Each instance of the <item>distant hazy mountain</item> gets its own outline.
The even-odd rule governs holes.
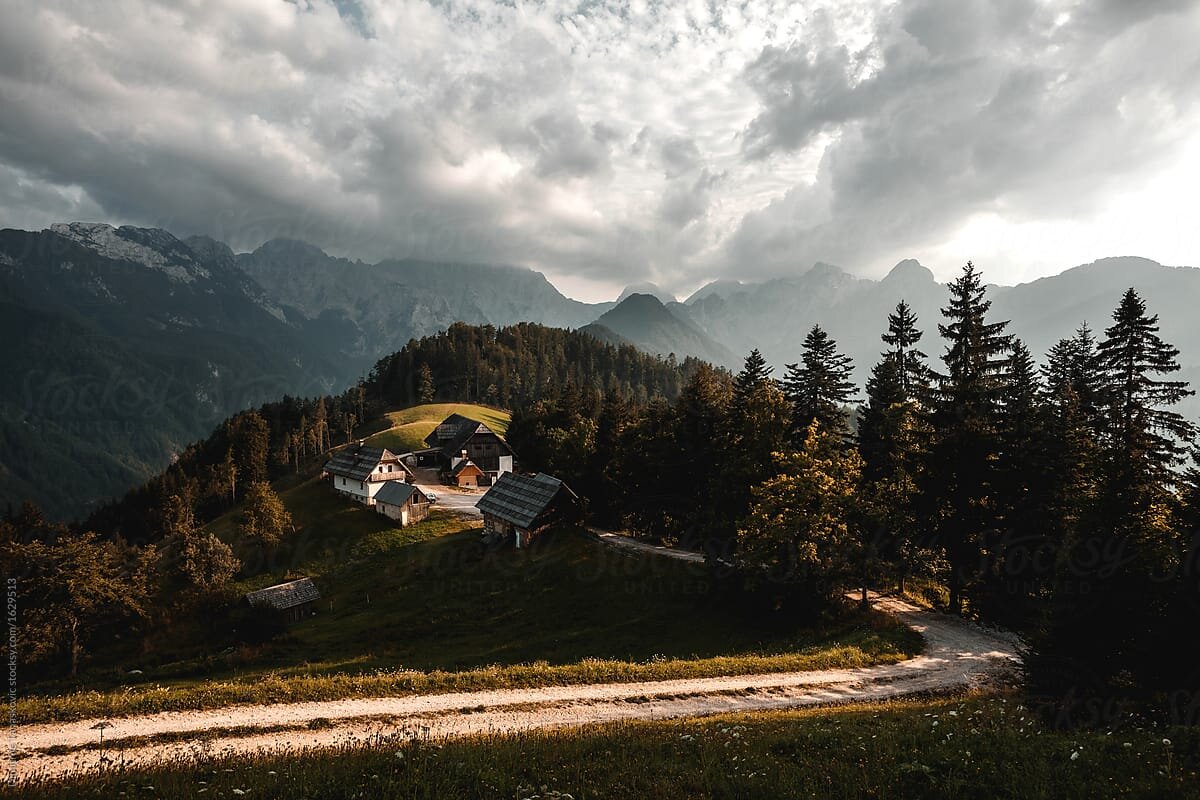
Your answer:
[[[646,294],[631,294],[597,319],[595,323],[581,328],[602,340],[616,344],[631,343],[643,351],[662,356],[673,354],[681,360],[685,357],[692,356],[725,366],[731,366],[739,360],[731,350],[709,336],[692,320],[685,305],[675,303],[676,310],[669,309],[656,297]]]
[[[800,276],[752,284],[712,283],[686,301],[694,321],[710,335],[741,355],[758,346],[778,371],[800,358],[802,337],[815,322],[823,325],[855,361],[855,377],[861,386],[884,345],[879,340],[888,312],[903,298],[914,308],[926,333],[923,347],[936,367],[943,350],[937,331],[941,308],[948,299],[947,288],[937,282],[931,272],[914,260],[904,260],[880,281],[856,278],[830,265],[820,264]],[[1200,269],[1166,266],[1143,258],[1110,258],[1070,269],[1058,275],[1011,287],[989,286],[994,319],[1011,319],[1010,331],[1022,338],[1039,360],[1058,339],[1068,336],[1085,320],[1101,336],[1124,291],[1132,285],[1144,297],[1151,312],[1159,314],[1163,338],[1181,349],[1184,366],[1200,374],[1200,316],[1195,310],[1200,294]],[[1200,403],[1193,400],[1186,407],[1194,416],[1200,412]]]
[[[122,492],[163,468],[172,456],[234,411],[286,394],[316,394],[348,380],[334,355],[305,319],[280,306],[234,264],[233,254],[223,245],[203,238],[184,242],[161,230],[74,223],[36,233],[0,230],[0,325],[3,329],[3,369],[9,380],[0,383],[0,502],[38,501],[51,517],[66,518],[80,514],[99,500]]]
[[[619,295],[616,302],[621,303],[633,294],[641,294],[653,296],[665,305],[672,303],[677,302],[677,298],[673,295],[650,281],[628,285]]]
[[[345,345],[350,354],[370,361],[400,348],[411,339],[440,331],[454,322],[503,325],[521,321],[534,321],[556,327],[579,328],[613,307],[613,303],[587,304],[565,297],[540,273],[518,267],[394,260],[371,264],[332,257],[306,243],[290,240],[271,240],[253,252],[237,256],[237,265],[258,282],[278,302],[297,308],[309,318],[335,321],[353,331]]]

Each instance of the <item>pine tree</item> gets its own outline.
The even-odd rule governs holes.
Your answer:
[[[836,342],[818,325],[814,325],[804,340],[801,363],[787,365],[787,373],[783,382],[785,394],[792,406],[792,428],[796,437],[805,437],[810,424],[814,419],[828,432],[845,437],[849,431],[844,407],[851,402],[856,389],[850,378],[853,368],[851,358],[838,352]]]
[[[989,322],[986,317],[991,305],[980,275],[969,261],[960,277],[950,284],[950,303],[941,310],[947,322],[939,325],[940,334],[948,343],[943,359],[946,368],[932,394],[934,438],[930,452],[929,497],[933,502],[940,543],[949,564],[950,608],[955,614],[961,611],[962,593],[975,580],[980,559],[995,528],[995,462],[999,448],[998,427],[1010,361],[1011,337],[1004,332],[1008,322]]]
[[[1041,402],[1042,393],[1036,364],[1024,342],[1014,339],[1002,396],[1002,410],[998,427],[999,450],[995,460],[995,502],[993,508],[1000,528],[987,544],[985,558],[987,569],[976,597],[976,607],[984,617],[1011,627],[1022,627],[1033,615],[1033,598],[1042,592],[1041,585],[1052,576],[1039,568],[1046,566],[1030,555],[1044,551],[1046,533],[1044,519],[1048,495],[1046,436],[1046,419]]]
[[[756,348],[745,358],[743,369],[737,374],[734,384],[734,403],[743,401],[746,396],[766,381],[770,380],[770,376],[773,371],[773,367],[768,366],[760,351]]]
[[[927,355],[917,347],[924,334],[918,327],[918,319],[906,302],[902,300],[888,318],[888,331],[881,335],[881,339],[892,348],[884,355],[895,362],[900,389],[905,401],[918,401],[923,399],[929,383],[930,371],[926,361]]]
[[[1158,315],[1147,316],[1145,304],[1132,287],[1126,292],[1113,316],[1114,324],[1106,330],[1106,339],[1098,346],[1098,359],[1105,376],[1110,418],[1109,434],[1115,468],[1124,475],[1115,479],[1120,485],[1112,487],[1121,491],[1136,491],[1138,483],[1175,482],[1174,467],[1181,464],[1196,430],[1182,415],[1168,408],[1194,393],[1185,381],[1163,380],[1156,377],[1177,372],[1179,351],[1158,338]]]

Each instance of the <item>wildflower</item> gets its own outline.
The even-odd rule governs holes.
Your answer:
[[[1077,760],[1079,757],[1079,752],[1077,751],[1073,751],[1070,757],[1070,760],[1073,761]]]
[[[1169,738],[1164,738],[1163,737],[1162,742],[1164,746],[1171,746],[1172,742]]]
[[[240,796],[246,794],[246,791],[238,788],[231,789],[232,794]]]

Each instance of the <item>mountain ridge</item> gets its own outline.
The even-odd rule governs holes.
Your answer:
[[[19,378],[0,388],[0,502],[33,497],[62,518],[142,481],[229,414],[284,395],[316,394],[350,386],[382,357],[456,322],[496,326],[525,321],[586,331],[598,339],[663,355],[694,356],[735,370],[749,349],[759,348],[777,373],[800,356],[802,339],[814,323],[823,325],[855,363],[854,379],[861,387],[884,345],[878,338],[898,300],[909,302],[926,334],[922,345],[935,365],[941,353],[937,328],[947,289],[916,259],[901,260],[880,280],[861,278],[826,263],[800,274],[753,283],[712,281],[681,303],[634,292],[619,303],[585,303],[565,296],[541,273],[521,267],[390,259],[373,264],[332,256],[301,240],[274,239],[244,254],[209,236],[179,237],[160,229],[76,222],[55,224],[39,232],[0,229],[0,302],[7,348],[4,365]],[[1123,291],[1133,284],[1161,320],[1163,338],[1181,349],[1185,379],[1200,380],[1200,321],[1192,308],[1200,292],[1200,268],[1164,266],[1148,258],[1108,257],[1021,285],[988,287],[995,319],[1011,319],[1010,331],[1023,339],[1038,358],[1085,320],[1101,336]],[[92,464],[93,485],[64,501],[43,477],[65,468],[78,456]],[[1194,397],[1183,410],[1195,416],[1200,404]]]

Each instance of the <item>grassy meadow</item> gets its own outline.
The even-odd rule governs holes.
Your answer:
[[[366,440],[371,446],[384,447],[397,453],[408,452],[425,448],[424,440],[447,416],[456,413],[482,422],[495,432],[503,436],[511,419],[509,412],[478,405],[457,403],[440,403],[421,405],[389,413],[387,417],[393,427],[375,434]]]
[[[697,719],[625,723],[431,742],[398,737],[303,755],[228,757],[83,777],[60,783],[35,781],[11,788],[9,796],[17,798],[120,797],[225,797],[337,799],[370,797],[455,798],[793,798],[1179,798],[1200,797],[1200,730],[1142,725],[1133,720],[1114,730],[1066,732],[1045,728],[1015,695],[898,702],[883,705],[720,716]]]

